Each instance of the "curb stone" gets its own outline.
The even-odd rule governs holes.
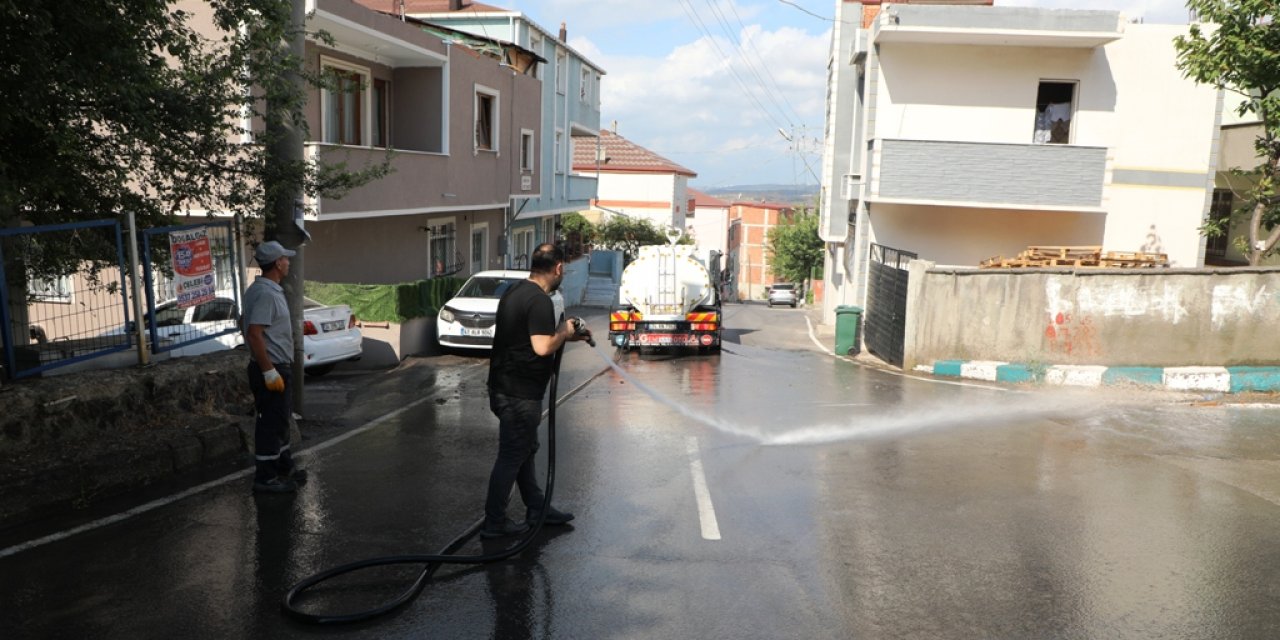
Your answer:
[[[1161,388],[1174,391],[1203,391],[1225,393],[1280,392],[1280,366],[1224,367],[1191,366],[1181,367],[1146,367],[1067,365],[1050,365],[985,361],[941,360],[929,365],[919,365],[914,370],[942,377],[955,377],[994,382],[1043,384],[1087,387],[1127,385]]]

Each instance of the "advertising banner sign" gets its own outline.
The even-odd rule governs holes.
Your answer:
[[[207,231],[205,227],[170,232],[170,245],[174,275],[174,288],[178,306],[182,309],[213,300],[216,294],[216,279]]]

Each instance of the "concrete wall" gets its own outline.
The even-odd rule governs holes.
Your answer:
[[[1280,342],[1274,338],[1280,322],[1280,269],[1112,270],[957,270],[932,268],[928,262],[912,261],[908,306],[904,369],[939,360],[972,360],[1114,366],[1234,366],[1273,365],[1280,361]]]

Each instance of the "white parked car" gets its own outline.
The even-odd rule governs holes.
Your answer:
[[[239,327],[239,312],[234,299],[225,294],[210,301],[182,309],[172,300],[157,305],[155,314],[157,334],[161,344],[183,342],[220,333],[230,328],[237,331],[168,350],[170,357],[184,357],[244,346],[244,339]],[[304,298],[303,344],[304,348],[304,368],[308,374],[318,376],[330,372],[338,362],[359,359],[362,354],[363,336],[356,326],[356,319],[347,305],[326,306],[308,298]],[[120,335],[123,331],[116,329],[107,335]]]
[[[479,272],[467,280],[455,296],[446,303],[437,316],[437,333],[439,344],[447,348],[478,349],[492,349],[498,302],[505,291],[515,282],[528,279],[530,272],[526,270],[495,270]],[[551,296],[557,321],[564,319],[564,299],[557,290]]]

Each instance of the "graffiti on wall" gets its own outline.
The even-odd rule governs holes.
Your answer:
[[[1101,356],[1102,350],[1092,317],[1060,312],[1049,318],[1044,334],[1049,352],[1071,356]]]
[[[1054,277],[1046,280],[1047,314],[1053,320],[1060,313],[1103,317],[1157,317],[1176,325],[1189,316],[1181,286],[1166,283],[1153,286],[1149,283],[1136,281],[1081,283],[1075,290],[1074,297],[1070,296],[1071,287],[1065,286],[1062,279]]]
[[[1212,323],[1215,330],[1220,330],[1230,321],[1244,319],[1252,321],[1269,303],[1271,296],[1264,285],[1255,290],[1251,287],[1243,285],[1220,284],[1214,286],[1212,293],[1211,310]],[[1277,295],[1280,302],[1280,291]]]

